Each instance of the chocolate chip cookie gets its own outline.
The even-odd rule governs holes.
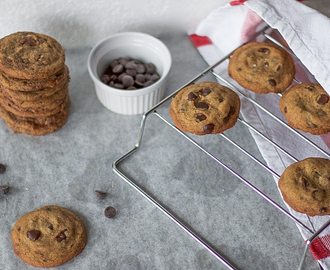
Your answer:
[[[230,89],[217,83],[209,82],[201,82],[186,87],[177,93],[175,97],[172,101],[169,113],[173,120],[175,125],[180,129],[195,134],[200,135],[221,133],[226,130],[234,126],[238,117],[240,109],[240,100],[237,94]]]
[[[311,216],[320,215],[330,215],[330,160],[322,158],[311,157],[298,162],[296,162],[287,167],[281,176],[278,184],[284,200],[291,208],[298,212],[304,213]]]
[[[66,262],[78,255],[84,249],[87,239],[86,230],[82,219],[76,214],[62,207],[53,205],[49,205],[25,214],[18,219],[12,230],[11,236],[13,243],[14,251],[16,255],[27,263],[37,267],[50,267],[57,266]]]
[[[0,69],[11,77],[22,79],[41,79],[46,78],[59,71],[64,66],[65,58],[65,54],[63,49],[59,42],[58,42],[52,37],[42,34],[30,32],[17,32],[0,39]]]
[[[228,72],[229,76],[233,78],[238,84],[247,89],[260,94],[273,93],[281,93],[290,86],[295,75],[295,66],[290,54],[280,47],[269,43],[261,42],[253,42],[242,46],[235,50],[229,61]]]
[[[329,96],[319,83],[301,83],[293,86],[283,93],[280,99],[279,104],[281,112],[284,114],[290,126],[301,130],[304,132],[308,132],[314,135],[324,134],[330,132],[330,107]]]

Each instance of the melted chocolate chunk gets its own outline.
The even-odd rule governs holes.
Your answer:
[[[36,240],[40,237],[41,233],[39,230],[32,230],[27,232],[27,237],[30,239],[35,241]]]
[[[320,213],[322,213],[322,214],[328,211],[327,207],[323,207],[320,209]]]
[[[311,85],[309,86],[304,87],[310,91],[313,91],[314,90],[314,86]]]
[[[196,108],[207,109],[209,108],[209,105],[207,103],[203,102],[200,102],[196,104]]]
[[[205,96],[206,96],[211,93],[211,89],[209,88],[204,88],[202,91],[202,95]]]
[[[269,79],[268,81],[271,86],[276,86],[277,84],[275,80],[273,79]]]
[[[268,48],[261,48],[257,51],[268,54],[270,51]]]
[[[189,101],[193,101],[197,99],[197,96],[192,92],[191,91],[188,95],[188,99]]]
[[[317,100],[317,103],[321,105],[326,105],[324,104],[328,103],[329,99],[329,96],[325,94],[321,94],[320,98]]]
[[[206,120],[207,117],[203,114],[202,113],[198,113],[196,116],[196,117],[199,121],[203,121]]]
[[[214,129],[214,124],[208,124],[204,126],[203,129],[206,135],[207,134],[211,134]]]
[[[61,231],[59,235],[57,237],[56,235],[56,239],[59,243],[60,242],[66,239],[65,231],[67,231],[67,229],[66,229],[62,231]]]

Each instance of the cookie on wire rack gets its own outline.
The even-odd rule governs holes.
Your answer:
[[[303,84],[298,84],[291,87],[282,94],[279,103],[280,109],[291,127],[299,129],[304,132],[310,133],[314,135],[321,135],[330,132],[330,97],[320,84],[316,83],[301,83]]]
[[[278,184],[284,200],[291,208],[298,212],[306,214],[310,216],[323,215],[330,215],[330,160],[323,158],[312,157],[294,163],[287,167],[280,177]]]
[[[171,102],[170,113],[175,125],[180,129],[197,135],[214,134],[221,133],[235,125],[240,111],[240,100],[238,95],[230,89],[217,83],[211,82],[201,82],[186,87],[179,91]]]
[[[281,93],[292,84],[295,74],[295,68],[293,60],[288,52],[276,45],[263,42],[253,42],[244,45],[235,50],[229,60],[228,71],[229,76],[235,80],[238,84],[247,89],[256,93],[262,94],[273,93]]]

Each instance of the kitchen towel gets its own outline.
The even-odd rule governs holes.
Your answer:
[[[330,93],[330,66],[330,51],[328,35],[330,28],[330,19],[318,11],[308,6],[307,1],[283,0],[242,0],[240,1],[232,1],[228,4],[213,11],[205,19],[200,22],[195,31],[189,33],[189,37],[206,62],[211,66],[229,55],[235,48],[248,41],[259,31],[269,24],[270,28],[265,31],[266,35],[288,45],[295,55],[296,79],[301,82],[319,82],[328,93]],[[287,166],[298,160],[314,156],[330,158],[329,151],[330,147],[329,134],[315,136],[295,131],[284,125],[285,119],[278,108],[279,95],[274,94],[260,95],[242,88],[227,75],[228,59],[212,70],[226,80],[231,82],[235,89],[239,89],[242,98],[241,115],[246,122],[261,133],[257,133],[251,128],[251,133],[257,144],[259,149],[269,168],[275,172],[274,177],[276,184],[279,176]],[[310,245],[310,250],[324,269],[330,269],[330,228],[326,227]],[[328,216],[311,217],[297,212],[286,206],[292,215],[310,228],[316,230],[329,220]],[[310,232],[298,225],[301,234],[304,240],[311,238]],[[263,35],[257,36],[257,41],[262,41],[267,38]],[[224,83],[223,79],[218,79],[220,84]],[[256,103],[251,103],[249,99],[253,99]],[[266,111],[260,108],[259,103]],[[267,137],[273,144],[264,138]],[[326,6],[330,8],[330,3]]]

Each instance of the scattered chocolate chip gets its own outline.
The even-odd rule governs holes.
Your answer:
[[[323,105],[327,103],[328,103],[329,99],[329,96],[325,94],[321,94],[320,98],[317,100],[317,103],[321,105]]]
[[[193,101],[197,99],[197,96],[192,92],[191,91],[188,95],[188,99],[189,101]]]
[[[276,70],[278,73],[280,71],[281,67],[280,65],[279,65]]]
[[[0,186],[0,193],[3,194],[7,194],[9,191],[9,185],[2,185],[4,186]]]
[[[206,135],[207,134],[211,134],[214,129],[214,124],[208,124],[204,126],[203,129]]]
[[[6,166],[4,164],[0,163],[0,174],[4,173],[6,170]]]
[[[284,107],[284,112],[287,113],[287,107]]]
[[[52,224],[51,224],[47,227],[51,230],[53,230],[54,229]]]
[[[36,240],[40,237],[41,233],[39,230],[32,230],[27,232],[27,237],[30,239],[35,241]]]
[[[205,96],[206,96],[211,93],[211,89],[209,88],[204,88],[202,91],[202,95]]]
[[[106,195],[106,193],[99,190],[95,190],[94,192],[95,196],[99,198],[100,199],[104,199]]]
[[[275,80],[273,79],[269,79],[269,84],[272,86],[276,86],[277,84]]]
[[[264,65],[265,67],[269,67],[269,63],[266,61],[265,60]]]
[[[196,116],[196,117],[199,121],[203,121],[206,120],[207,117],[203,114],[202,113],[198,113]]]
[[[106,209],[105,207],[104,214],[107,218],[112,218],[116,216],[116,209],[114,207],[110,206],[109,205]]]
[[[59,243],[60,242],[66,239],[65,231],[67,231],[67,229],[66,229],[62,231],[61,231],[57,237],[56,235],[56,239]]]
[[[196,104],[196,108],[207,109],[209,108],[209,105],[207,103],[203,102],[199,102]]]
[[[268,54],[270,51],[268,48],[261,48],[257,51]]]

